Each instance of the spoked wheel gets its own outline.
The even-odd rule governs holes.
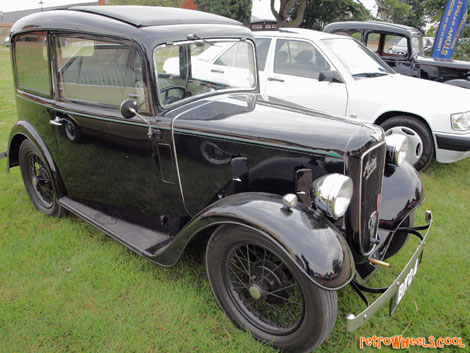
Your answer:
[[[434,155],[434,144],[432,135],[425,123],[415,117],[407,116],[397,116],[384,121],[381,125],[385,131],[386,135],[399,134],[406,136],[408,140],[408,149],[406,159],[409,163],[413,165],[417,170],[421,170],[427,167],[431,162]]]
[[[311,282],[280,249],[263,235],[251,229],[239,226],[223,226],[216,231],[209,241],[206,256],[206,262],[209,279],[214,293],[220,305],[232,321],[240,328],[249,330],[255,337],[285,351],[298,352],[308,352],[316,348],[327,338],[335,322],[337,310],[337,299],[336,292],[323,290]]]
[[[43,159],[35,146],[30,140],[27,139],[23,141],[20,147],[19,156],[19,163],[24,183],[27,191],[35,207],[39,210],[48,215],[55,216],[61,216],[65,213],[63,209],[57,202],[57,196],[51,175],[45,161]]]

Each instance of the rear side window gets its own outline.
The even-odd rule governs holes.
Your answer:
[[[341,30],[343,31],[338,31],[334,32],[334,34],[339,35],[349,36],[354,38],[359,41],[361,41],[362,35],[363,34],[359,31],[349,30]]]
[[[38,32],[18,35],[15,40],[15,64],[17,84],[18,88],[35,93],[40,93],[41,95],[50,96],[50,76],[48,56],[46,32]]]
[[[56,40],[58,84],[59,94],[61,98],[73,101],[93,103],[115,106],[119,106],[125,99],[135,99],[139,104],[139,109],[146,112],[146,97],[142,69],[142,58],[135,48],[127,44],[101,41],[91,39],[74,37],[58,36]]]
[[[380,41],[380,34],[378,33],[369,33],[367,37],[366,44],[367,48],[374,52],[378,53]]]

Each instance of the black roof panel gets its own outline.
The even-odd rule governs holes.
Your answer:
[[[145,6],[72,6],[69,10],[85,12],[100,15],[130,24],[136,27],[161,26],[165,25],[192,24],[214,24],[241,25],[240,22],[221,16],[203,12],[177,8]]]

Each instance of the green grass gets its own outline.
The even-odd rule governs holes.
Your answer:
[[[47,218],[34,209],[25,191],[18,168],[13,168],[10,174],[0,173],[0,316],[0,352],[274,352],[274,350],[255,341],[250,335],[235,328],[219,308],[210,290],[201,255],[187,253],[175,267],[168,269],[152,265],[78,218],[70,215],[61,219]],[[418,275],[393,317],[384,308],[368,323],[352,334],[345,332],[345,316],[350,312],[359,313],[364,306],[349,287],[339,293],[339,309],[337,323],[331,335],[317,352],[357,352],[360,336],[388,336],[400,334],[407,336],[462,336],[467,348],[470,343],[470,223],[468,209],[470,205],[470,159],[449,165],[433,163],[422,176],[426,189],[427,201],[417,214],[417,223],[422,221],[425,209],[433,210],[435,222]],[[5,150],[9,132],[16,119],[16,115],[8,50],[0,48],[0,151]],[[382,271],[376,282],[391,280],[416,243],[412,241],[393,261],[394,269]],[[448,348],[443,351],[461,352],[466,350]],[[1,172],[5,167],[5,159],[0,164]],[[421,352],[420,348],[411,348],[412,352]]]

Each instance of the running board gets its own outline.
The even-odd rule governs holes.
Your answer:
[[[72,213],[83,219],[100,230],[140,255],[147,257],[153,257],[161,249],[173,240],[168,234],[149,229],[108,215],[98,210],[66,197],[58,199],[59,204]]]

